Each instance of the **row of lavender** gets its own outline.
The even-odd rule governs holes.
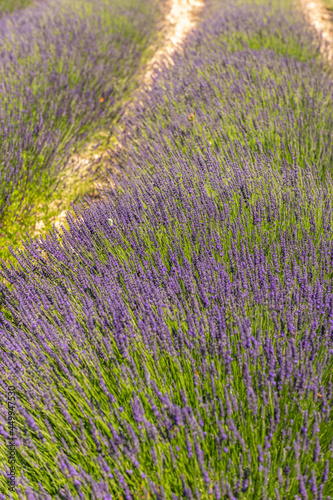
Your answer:
[[[31,225],[38,204],[47,202],[57,184],[58,177],[74,148],[81,146],[92,137],[97,128],[110,126],[118,113],[122,98],[131,86],[143,53],[153,32],[158,12],[155,1],[109,0],[52,0],[39,2],[22,11],[0,18],[0,217],[1,237],[11,244],[17,239],[17,232],[24,233]]]
[[[16,255],[21,269],[5,268],[1,271],[11,285],[1,289],[1,335],[3,391],[8,383],[15,386],[20,433],[17,438],[21,469],[14,498],[42,499],[61,498],[125,499],[228,499],[331,499],[333,488],[333,384],[332,194],[330,137],[332,88],[330,76],[314,56],[313,39],[301,21],[291,23],[292,14],[265,8],[229,7],[221,0],[207,7],[206,18],[170,71],[162,73],[128,122],[129,134],[116,158],[119,167],[131,167],[134,180],[125,180],[100,203],[76,208],[77,219],[68,216],[70,231],[27,243],[26,254]],[[5,415],[1,413],[1,436],[8,438]]]

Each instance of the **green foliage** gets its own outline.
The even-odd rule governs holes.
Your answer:
[[[57,332],[57,347],[40,335],[52,350],[43,350],[43,360],[37,373],[34,366],[22,366],[19,397],[37,424],[38,432],[21,418],[18,423],[24,439],[18,451],[21,467],[31,484],[37,491],[40,483],[53,498],[69,484],[58,460],[63,452],[77,471],[82,467],[95,482],[106,478],[114,498],[122,498],[119,483],[115,478],[101,472],[97,459],[103,455],[112,469],[117,466],[137,499],[147,498],[150,485],[140,472],[144,471],[155,483],[164,486],[168,500],[172,492],[183,495],[181,475],[192,488],[196,486],[203,500],[213,500],[214,492],[208,492],[197,460],[186,453],[184,426],[173,425],[170,430],[172,448],[162,434],[166,429],[161,423],[158,442],[154,441],[143,426],[139,426],[132,406],[134,394],[138,396],[149,420],[157,426],[158,421],[148,398],[154,399],[159,413],[167,407],[158,400],[150,382],[154,380],[159,391],[165,396],[168,392],[172,404],[181,406],[181,390],[186,393],[189,405],[203,421],[202,428],[195,429],[200,440],[213,481],[218,481],[223,474],[236,478],[240,467],[249,471],[249,489],[238,498],[256,500],[265,482],[264,472],[258,471],[257,446],[263,446],[274,410],[280,409],[280,418],[270,446],[270,468],[273,480],[267,484],[267,498],[275,498],[276,488],[285,488],[292,499],[299,493],[296,479],[294,450],[284,442],[286,428],[288,442],[295,443],[301,431],[304,411],[309,413],[308,432],[315,434],[315,414],[323,410],[322,402],[310,388],[299,398],[293,396],[292,380],[286,381],[276,407],[271,391],[265,396],[269,402],[265,405],[258,389],[258,413],[251,409],[247,399],[242,362],[248,353],[240,350],[241,334],[237,322],[237,307],[228,309],[225,329],[231,338],[231,374],[218,356],[209,351],[210,335],[209,314],[196,295],[198,316],[202,318],[202,353],[199,349],[174,356],[156,345],[149,351],[133,337],[126,355],[121,355],[112,336],[113,329],[107,326],[107,293],[103,295],[100,290],[104,269],[109,260],[119,266],[118,281],[125,299],[131,300],[131,280],[124,281],[126,268],[136,273],[154,265],[154,256],[158,255],[167,272],[171,272],[170,254],[183,263],[177,252],[181,249],[190,266],[195,267],[194,256],[207,250],[217,266],[221,261],[229,267],[231,242],[238,250],[246,239],[250,251],[260,247],[269,263],[273,261],[273,245],[279,241],[282,233],[287,241],[296,235],[299,250],[313,231],[313,260],[328,229],[324,225],[328,198],[333,198],[333,185],[328,183],[325,197],[317,195],[316,186],[323,182],[325,171],[332,173],[333,153],[325,149],[331,132],[326,115],[333,111],[331,102],[326,102],[324,112],[309,103],[325,102],[324,95],[315,95],[311,87],[293,86],[282,64],[273,75],[268,66],[249,73],[241,103],[232,100],[230,109],[210,114],[217,121],[214,129],[202,118],[210,107],[204,98],[188,105],[186,92],[173,101],[165,94],[165,103],[152,113],[147,109],[145,125],[136,139],[138,148],[170,127],[170,115],[188,118],[188,106],[194,112],[191,117],[178,123],[179,127],[170,145],[190,158],[201,151],[200,138],[205,137],[208,145],[219,153],[226,189],[234,180],[224,161],[222,152],[227,140],[238,140],[254,158],[261,150],[258,143],[268,151],[276,151],[274,171],[252,171],[247,180],[249,193],[246,203],[237,191],[226,202],[215,189],[212,179],[200,177],[201,171],[193,172],[197,200],[204,191],[222,208],[227,203],[230,216],[229,224],[222,234],[220,220],[213,219],[208,210],[196,214],[203,230],[200,243],[183,219],[172,221],[172,226],[152,227],[152,217],[143,218],[131,233],[120,232],[108,239],[95,227],[86,247],[83,226],[78,258],[69,244],[58,250],[62,263],[53,255],[47,256],[53,265],[52,273],[45,278],[42,266],[34,272],[36,290],[48,281],[50,295],[60,279],[65,285],[67,304],[62,313],[55,307],[43,308],[41,318]],[[220,41],[231,51],[270,49],[278,68],[279,57],[293,58],[293,64],[309,63],[310,81],[321,66],[315,48],[296,36],[283,37],[277,28],[275,35],[264,31],[248,33],[240,30],[231,35],[221,34]],[[225,387],[231,395],[237,395],[239,408],[230,413],[239,432],[248,445],[252,462],[245,453],[240,462],[241,442],[229,434],[228,451],[220,456],[216,439],[220,431],[214,413],[218,404],[227,406]],[[277,327],[266,305],[256,303],[254,295],[248,295],[245,309],[252,320],[252,332],[264,331],[275,349],[277,342]],[[312,468],[320,480],[326,458],[332,465],[332,456],[329,449],[333,431],[332,418],[320,422],[321,459],[313,463],[309,450],[301,454],[299,463],[302,471]],[[108,439],[112,439],[111,427],[130,442],[133,437],[128,429],[133,428],[140,443],[140,467],[132,471],[132,464],[126,453],[110,455]],[[288,192],[279,173],[281,162],[293,161],[296,149],[301,167],[318,162],[320,176],[302,171],[296,173],[297,182]],[[181,331],[189,334],[188,317],[182,316],[180,307],[170,307],[158,312],[163,318],[171,335]],[[332,377],[332,364],[325,364],[326,349],[319,348],[313,358],[313,376],[328,385]],[[253,218],[254,211],[272,192],[275,196],[277,217],[274,221],[263,219],[259,229]],[[71,315],[74,310],[78,325],[68,322],[74,328],[80,326],[86,335],[84,344],[71,340],[66,345],[65,314]],[[84,307],[82,286],[104,307],[105,316],[94,314],[93,319]],[[255,384],[271,369],[258,358],[256,362],[248,361],[249,374]],[[276,97],[269,92],[271,82],[289,88],[285,101],[281,98],[279,114],[273,104]],[[84,268],[97,270],[98,279],[82,285],[76,271],[81,259]],[[293,471],[289,487],[279,485],[278,472],[287,463]],[[294,124],[289,122],[283,138],[289,146],[285,149],[276,119],[293,114]],[[198,72],[198,78],[215,79],[218,60]],[[35,199],[48,200],[53,187],[47,177]],[[304,256],[296,252],[285,256],[285,265],[301,266]],[[133,307],[131,314],[133,331],[140,334],[140,322],[145,320]],[[220,105],[232,94],[233,88],[227,84],[216,95]],[[125,20],[119,20],[119,29],[127,32],[130,38],[139,36]],[[321,280],[322,268],[309,265],[312,281]],[[297,348],[308,326],[307,322],[293,337]],[[2,312],[12,326],[16,304]],[[219,234],[222,248],[214,249],[210,238],[211,234]],[[133,252],[134,241],[140,241],[144,258]],[[10,209],[19,212],[20,192],[15,192],[15,200]],[[332,472],[325,486],[324,494],[330,493],[333,483]],[[94,493],[84,484],[84,498],[93,498]],[[322,142],[313,139],[319,126],[324,138]],[[313,328],[315,339],[321,336],[321,324]],[[267,118],[257,127],[259,109]],[[80,76],[73,66],[71,74],[74,84]],[[15,325],[30,335],[29,324]],[[32,379],[36,397],[28,399]],[[232,226],[238,220],[244,221],[238,232]],[[285,279],[284,270],[276,276],[281,284]],[[186,284],[180,281],[181,294],[186,295]],[[46,399],[45,386],[53,396],[52,401]],[[154,165],[147,160],[146,169],[153,171]],[[251,112],[243,111],[254,102],[261,105],[248,108]],[[70,493],[75,496],[76,490],[70,482]],[[161,159],[169,169],[170,158]],[[157,186],[151,197],[163,191]],[[239,133],[238,123],[243,126],[244,136]],[[182,200],[174,200],[177,206],[182,209]],[[150,304],[151,310],[157,313],[156,304]],[[63,252],[68,259],[68,266],[64,265]],[[238,72],[237,68],[230,68],[230,75]],[[125,90],[120,86],[120,102]],[[61,356],[66,357],[66,367],[62,364]],[[97,363],[90,362],[98,352]],[[5,367],[4,378],[11,375]],[[13,355],[20,356],[14,345]],[[158,465],[152,456],[155,449]],[[190,434],[192,449],[196,445]],[[297,121],[306,116],[305,122]]]
[[[323,0],[323,2],[329,10],[333,10],[333,1],[331,0]]]
[[[12,12],[15,10],[22,9],[32,4],[34,0],[0,0],[0,18],[3,14]]]
[[[59,28],[53,25],[52,42],[46,45],[48,53],[46,58],[44,38],[38,36],[38,29],[45,30],[45,20],[40,20],[40,25],[28,41],[32,48],[25,54],[22,45],[9,37],[4,42],[1,48],[3,52],[7,49],[20,65],[20,71],[15,68],[2,75],[4,84],[23,96],[26,92],[26,79],[29,83],[30,100],[35,101],[29,112],[17,119],[17,123],[11,118],[11,126],[15,135],[15,127],[26,128],[40,122],[41,112],[43,117],[43,131],[51,130],[54,150],[46,140],[42,150],[33,143],[22,151],[23,162],[20,174],[20,183],[12,186],[11,201],[0,215],[0,259],[11,260],[9,246],[19,247],[24,233],[34,234],[36,222],[43,224],[42,234],[51,229],[56,217],[55,207],[61,205],[61,211],[69,210],[78,197],[92,192],[92,181],[87,180],[87,175],[78,176],[67,162],[72,154],[80,152],[91,165],[97,156],[102,154],[114,139],[110,134],[119,119],[120,112],[136,87],[140,71],[152,52],[151,39],[158,46],[162,35],[154,35],[154,27],[160,15],[157,3],[131,0],[101,0],[97,11],[93,3],[81,0],[59,0],[53,7],[60,20]],[[85,29],[75,35],[76,40],[69,40],[68,50],[62,45],[61,34],[66,17],[74,20],[76,15],[84,20]],[[86,92],[93,92],[96,104],[73,98],[66,112],[62,112],[60,103],[68,101],[69,92],[74,93],[84,83]],[[18,117],[24,107],[22,98],[13,99],[12,92],[3,96],[2,103],[8,114]],[[92,63],[93,53],[88,54],[86,50],[80,50],[80,43],[84,48],[85,36],[99,36],[98,53]],[[0,184],[0,202],[4,203],[12,182]],[[64,81],[63,87],[54,92],[52,74]],[[95,145],[95,151],[87,151],[86,145],[90,142]],[[110,95],[105,95],[103,85],[113,89]],[[13,140],[17,140],[14,135],[6,138],[6,147]],[[100,76],[103,66],[105,75]],[[114,61],[111,68],[109,60]],[[71,50],[73,43],[76,48]]]

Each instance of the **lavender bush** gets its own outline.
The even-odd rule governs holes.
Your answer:
[[[333,4],[332,0],[324,0],[324,3],[326,7],[330,10],[332,10],[333,8]]]
[[[157,151],[163,156],[168,156],[168,147],[174,152],[180,150],[189,154],[200,152],[204,143],[218,151],[232,140],[238,141],[254,153],[263,150],[271,153],[278,159],[291,157],[284,145],[289,145],[299,157],[300,166],[304,166],[306,161],[317,164],[323,180],[327,171],[333,172],[332,147],[332,80],[317,57],[318,43],[295,12],[289,14],[265,6],[261,7],[262,15],[258,17],[257,9],[247,5],[237,9],[225,5],[222,13],[217,11],[197,30],[183,57],[178,57],[167,78],[157,79],[152,92],[140,97],[135,115],[128,118],[126,125],[130,142],[122,146],[117,164],[134,172],[141,171],[141,163],[146,171],[152,169]],[[290,15],[299,21],[290,23]]]
[[[158,14],[156,0],[134,2],[130,0],[115,1],[105,0],[53,0],[46,3],[41,1],[36,5],[2,18],[0,22],[0,159],[1,165],[0,198],[1,235],[10,244],[16,243],[17,231],[22,234],[36,216],[37,205],[48,201],[57,184],[58,177],[73,149],[81,147],[98,130],[111,126],[118,113],[124,97],[135,81],[135,76],[152,33]]]
[[[239,41],[235,22],[241,18],[245,30],[263,30],[269,10],[256,8],[255,16],[239,7],[217,16],[218,2],[203,26],[188,42],[183,66],[179,57],[173,70],[164,74],[132,117],[131,137],[123,140],[127,150],[117,155],[118,166],[135,167],[134,181],[125,177],[100,203],[76,206],[75,217],[68,214],[69,230],[26,242],[25,252],[15,252],[18,267],[2,265],[2,275],[10,285],[1,285],[0,341],[3,378],[0,386],[15,385],[18,398],[18,452],[22,466],[14,498],[175,499],[331,499],[333,489],[332,376],[333,367],[332,206],[333,185],[329,165],[330,154],[325,145],[314,151],[309,147],[309,133],[316,119],[329,140],[329,117],[323,109],[320,122],[317,106],[331,90],[329,74],[316,75],[321,63],[312,61],[312,38],[301,24],[289,24],[281,12],[275,14],[280,31],[267,22],[261,38],[271,46],[254,50],[235,46]],[[192,51],[214,53],[230,58],[234,67],[251,64],[263,75],[270,59],[272,76],[283,79],[282,70],[292,82],[288,93],[282,85],[279,124],[287,124],[279,141],[263,120],[264,134],[253,139],[253,129],[239,133],[244,117],[236,115],[242,104],[234,100],[235,112],[222,130],[215,117],[224,113],[227,91],[212,103],[196,90],[201,80],[203,89],[210,83],[194,71],[188,95],[197,108],[186,108],[180,70],[185,76]],[[297,77],[307,76],[307,91],[313,93],[313,113],[295,139],[290,102],[298,95]],[[254,87],[250,78],[247,85],[244,74],[220,63],[219,79],[230,68],[228,89]],[[264,87],[258,76],[257,106],[249,105],[245,118],[256,117],[265,106]],[[218,52],[224,18],[231,19],[228,44]],[[199,130],[181,134],[183,124],[195,121],[203,102]],[[1,411],[1,436],[7,439],[6,415]],[[4,498],[6,470],[1,477]],[[315,92],[320,80],[324,93]]]

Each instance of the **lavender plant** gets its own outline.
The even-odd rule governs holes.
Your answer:
[[[68,215],[70,229],[59,242],[55,237],[30,243],[18,260],[21,270],[4,270],[13,291],[4,290],[1,319],[3,368],[8,382],[16,386],[21,434],[18,449],[23,465],[19,490],[21,496],[32,490],[35,498],[104,498],[108,495],[126,498],[144,498],[144,490],[157,498],[259,498],[293,498],[299,493],[319,491],[317,498],[329,498],[333,480],[328,468],[332,466],[332,338],[331,233],[330,229],[332,183],[325,189],[317,189],[310,168],[305,174],[294,165],[284,164],[278,176],[269,158],[259,158],[253,164],[245,151],[241,166],[236,155],[225,163],[210,153],[206,162],[174,164],[170,172],[162,169],[144,184],[78,215],[78,222]],[[222,170],[229,170],[228,184]],[[6,439],[6,428],[3,420],[2,435]],[[111,211],[113,226],[107,221]]]
[[[98,0],[93,2],[89,0],[56,0],[46,3],[40,3],[25,10],[23,15],[18,12],[0,19],[0,119],[1,167],[0,200],[1,236],[6,245],[18,244],[21,233],[30,228],[40,206],[48,203],[71,154],[93,138],[95,131],[110,128],[119,113],[122,101],[135,82],[137,71],[143,59],[158,16],[158,9],[155,0],[146,2]]]
[[[1,285],[0,342],[4,392],[7,383],[16,387],[18,406],[18,452],[22,466],[14,498],[192,499],[331,499],[333,489],[332,394],[333,349],[332,342],[332,207],[333,183],[329,167],[323,184],[322,173],[329,153],[324,144],[322,164],[308,146],[309,132],[317,118],[329,140],[329,117],[323,109],[320,123],[317,107],[323,97],[317,91],[319,62],[312,61],[311,37],[301,24],[281,23],[285,49],[272,22],[262,36],[265,44],[270,35],[270,47],[254,50],[225,46],[225,55],[238,69],[238,80],[230,68],[229,92],[247,85],[242,64],[252,64],[261,77],[270,59],[270,70],[277,80],[284,70],[293,82],[288,93],[281,84],[280,122],[288,125],[278,142],[269,127],[254,141],[250,130],[238,135],[244,117],[230,119],[224,131],[214,118],[224,109],[227,92],[212,102],[197,91],[198,81],[208,85],[195,71],[190,87],[197,109],[184,107],[185,85],[180,78],[181,67],[185,79],[188,60],[179,58],[171,72],[164,72],[129,121],[130,133],[116,159],[119,166],[133,167],[133,179],[124,176],[100,203],[77,205],[74,216],[68,214],[68,230],[25,242],[25,252],[13,252],[18,266],[2,266],[2,275],[10,286]],[[238,18],[260,31],[269,12],[265,8],[243,18],[244,7],[224,12],[231,24],[215,13],[189,42],[186,53],[218,53],[222,31],[235,44],[231,31]],[[305,77],[314,99],[314,110],[296,143],[287,108],[298,90],[296,74]],[[201,129],[184,135],[180,126],[194,120],[203,106],[200,117]],[[256,96],[258,106],[250,105],[246,117],[256,116],[267,101]],[[330,76],[323,71],[320,82],[329,96]],[[2,439],[8,438],[4,412],[0,412]],[[5,470],[0,483],[5,496]],[[219,29],[230,25],[230,32]]]
[[[298,155],[301,168],[305,165],[305,160],[318,164],[323,181],[327,171],[332,172],[332,88],[332,79],[327,76],[329,72],[318,58],[318,44],[313,35],[296,12],[287,13],[264,6],[260,7],[262,15],[258,17],[257,9],[245,4],[236,10],[227,4],[221,12],[216,12],[197,31],[183,57],[178,58],[167,79],[157,79],[153,91],[140,98],[135,117],[129,117],[126,124],[129,140],[128,147],[122,146],[117,164],[127,170],[129,165],[143,164],[146,170],[151,170],[157,150],[164,156],[169,147],[174,151],[182,150],[188,154],[201,151],[204,140],[216,151],[232,140],[239,141],[255,153],[261,148],[279,158],[292,158],[283,145],[289,144]],[[129,168],[135,174],[138,168]],[[145,157],[145,162],[136,160]],[[124,149],[128,152],[127,156],[123,154]],[[298,20],[291,23],[290,18]]]

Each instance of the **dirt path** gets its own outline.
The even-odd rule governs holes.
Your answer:
[[[314,27],[320,37],[322,38],[321,51],[326,60],[332,62],[333,58],[333,28],[332,15],[321,0],[299,0],[299,4],[309,23]]]
[[[151,84],[154,73],[158,68],[163,60],[167,65],[172,63],[172,56],[176,50],[179,50],[186,36],[195,27],[205,0],[168,0],[166,3],[166,16],[162,23],[162,27],[164,34],[162,46],[156,51],[151,59],[145,66],[139,78],[139,88]],[[58,215],[52,216],[51,221],[59,231],[66,221],[66,214],[70,207],[63,201],[70,198],[75,199],[79,194],[79,188],[92,182],[89,178],[89,170],[93,162],[100,158],[102,162],[108,158],[108,153],[107,148],[102,149],[96,149],[96,144],[92,143],[81,153],[72,156],[61,176],[61,182],[62,188],[61,195],[62,199],[54,199],[48,207],[49,212],[58,212]],[[33,232],[33,236],[41,235],[45,233],[45,224],[46,214],[41,212],[36,218],[36,224]],[[91,193],[97,195],[98,191],[96,181]],[[100,181],[97,185],[101,186]]]
[[[203,6],[203,0],[169,0],[170,9],[165,21],[167,28],[166,34],[163,46],[157,51],[146,66],[143,78],[143,83],[149,85],[155,69],[159,66],[160,62],[164,59],[170,64],[172,61],[172,54],[180,47],[186,36],[195,26],[201,9]]]

